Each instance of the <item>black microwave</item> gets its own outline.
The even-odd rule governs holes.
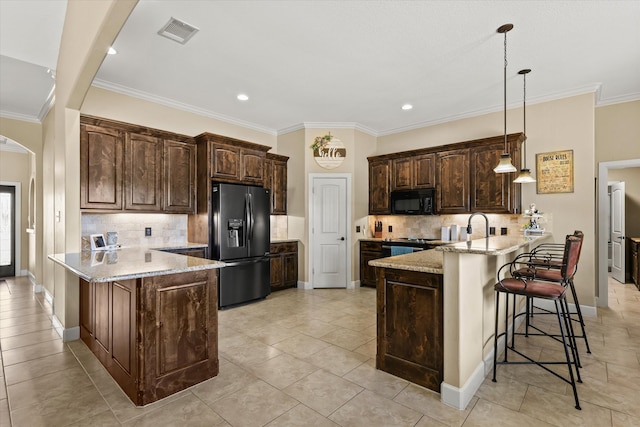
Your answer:
[[[435,189],[421,189],[419,190],[395,191],[391,191],[391,211],[393,214],[412,215],[435,215]]]

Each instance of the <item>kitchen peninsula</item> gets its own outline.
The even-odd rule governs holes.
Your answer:
[[[460,409],[465,408],[491,369],[493,345],[495,306],[494,286],[498,269],[520,253],[528,251],[551,236],[525,237],[521,236],[498,236],[440,246],[435,249],[369,261],[369,265],[376,267],[377,293],[377,368],[439,392],[443,402]]]
[[[222,262],[145,249],[122,249],[115,251],[99,251],[49,255],[49,259],[62,266],[79,277],[80,313],[80,337],[92,351],[123,390],[136,405],[146,405],[217,375],[219,371],[217,305],[217,269],[225,266]]]

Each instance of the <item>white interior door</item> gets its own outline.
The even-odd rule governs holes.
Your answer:
[[[611,184],[611,230],[612,260],[611,273],[613,278],[622,283],[625,283],[625,261],[626,253],[625,249],[626,245],[625,240],[625,182]]]
[[[347,179],[342,177],[334,178],[313,177],[312,186],[312,229],[311,280],[313,288],[347,288],[347,249],[348,245],[347,224]]]

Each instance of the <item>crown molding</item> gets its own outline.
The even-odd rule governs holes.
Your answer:
[[[378,132],[373,129],[360,124],[356,122],[304,122],[285,128],[279,129],[277,134],[278,136],[283,135],[297,131],[307,129],[351,129],[368,134],[374,137],[378,137]]]
[[[10,119],[18,120],[28,122],[41,124],[41,122],[37,117],[29,115],[11,112],[3,110],[0,110],[0,117]]]
[[[600,107],[629,102],[637,101],[640,100],[640,93],[634,93],[621,96],[609,98],[605,100],[601,100],[601,99],[596,102],[596,107]]]
[[[43,122],[46,116],[53,107],[54,107],[55,103],[55,91],[56,87],[55,82],[54,84],[38,115],[39,122]]]
[[[214,119],[242,127],[271,135],[277,136],[277,131],[273,129],[262,126],[249,122],[237,119],[231,117],[193,106],[148,93],[98,79],[94,79],[92,86],[158,104],[206,117]]]

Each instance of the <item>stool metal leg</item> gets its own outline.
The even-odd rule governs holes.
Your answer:
[[[563,321],[562,317],[566,317],[568,314],[561,301],[559,307],[556,299],[555,303],[556,307],[556,311],[562,339],[564,346],[565,355],[567,362],[567,366],[569,371],[570,383],[572,387],[575,401],[576,405],[575,406],[576,409],[581,410],[579,402],[577,390],[571,361],[567,345],[565,333],[563,325]],[[577,370],[577,364],[576,367]]]
[[[569,280],[569,285],[572,295],[573,300],[576,307],[576,311],[581,328],[582,334],[581,338],[584,338],[585,343],[587,351],[587,353],[591,353],[588,341],[583,318],[581,310],[576,291],[574,285],[573,280]]]

